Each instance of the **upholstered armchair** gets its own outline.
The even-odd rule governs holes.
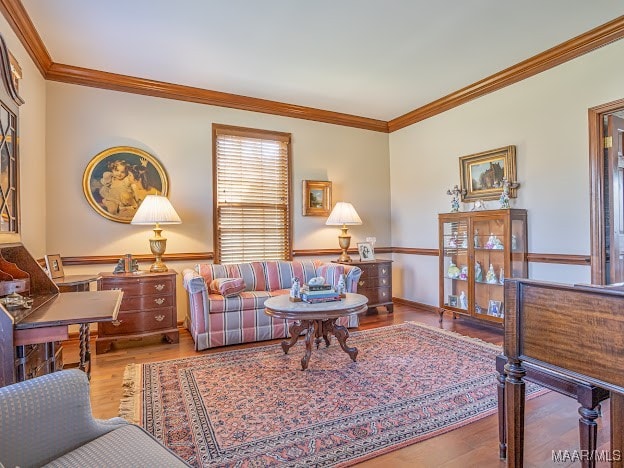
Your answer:
[[[0,465],[6,468],[47,466],[56,467],[134,466],[157,467],[184,467],[189,466],[143,429],[120,418],[97,420],[92,417],[89,395],[89,383],[85,372],[74,369],[61,371],[0,388]]]

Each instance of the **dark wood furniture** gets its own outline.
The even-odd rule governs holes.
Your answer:
[[[98,326],[98,337],[96,341],[96,353],[103,353],[109,351],[114,342],[121,339],[138,339],[149,336],[162,335],[170,343],[179,343],[179,332],[177,328],[176,283],[176,272],[170,269],[166,272],[154,273],[143,271],[139,274],[131,273],[100,273],[98,284],[99,290],[122,290],[124,294],[119,316],[116,320],[108,323],[103,323]]]
[[[388,313],[393,313],[392,290],[392,260],[378,259],[373,261],[353,261],[343,264],[353,265],[358,267],[363,271],[358,283],[357,293],[368,297],[369,312],[379,306],[386,306]]]
[[[346,346],[346,339],[350,336],[347,328],[336,323],[339,318],[362,313],[367,310],[367,298],[361,294],[347,293],[345,298],[339,301],[321,303],[291,302],[288,295],[282,295],[269,298],[265,302],[265,312],[268,316],[284,319],[295,320],[289,328],[290,340],[284,340],[281,344],[285,355],[298,340],[302,332],[306,332],[305,340],[306,348],[304,356],[301,360],[302,370],[307,369],[312,350],[312,342],[314,341],[318,350],[321,340],[325,341],[326,346],[330,345],[329,334],[333,334],[337,339],[342,349],[355,361],[358,353],[357,348]]]
[[[90,290],[90,284],[93,282],[97,282],[100,278],[99,274],[84,274],[80,275],[65,275],[65,276],[53,279],[54,283],[58,286],[60,292],[82,292]]]
[[[56,286],[22,244],[0,244],[0,284],[3,290],[5,285],[17,282],[24,283],[20,294],[32,300],[31,308],[24,307],[7,309],[4,304],[0,304],[0,387],[62,369],[64,365],[63,361],[61,341],[68,339],[68,325],[79,324],[81,328],[80,339],[80,360],[78,367],[89,374],[90,368],[89,335],[88,331],[89,323],[114,320],[119,309],[122,293],[118,292],[109,292],[101,294],[97,291],[85,292],[60,293]]]
[[[582,449],[588,451],[581,461],[583,467],[594,467],[597,456],[612,457],[612,467],[623,467],[622,457],[624,446],[624,342],[624,291],[608,288],[566,285],[529,280],[515,280],[505,281],[505,299],[506,303],[504,353],[507,358],[504,402],[507,437],[508,467],[523,467],[525,391],[524,379],[530,368],[534,367],[547,376],[561,375],[587,387],[595,386],[611,392],[611,451],[607,454],[597,454],[596,449],[596,423],[598,398],[591,399],[592,392],[588,391],[585,399],[581,401],[579,426]]]
[[[528,276],[527,249],[527,217],[526,210],[516,209],[500,209],[479,211],[448,213],[439,214],[439,310],[441,323],[445,310],[452,311],[454,319],[459,314],[502,326],[505,307],[503,282],[505,278],[524,278]],[[493,277],[488,277],[489,270],[493,273]]]

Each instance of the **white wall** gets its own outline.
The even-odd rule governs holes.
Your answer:
[[[48,186],[47,211],[48,217],[47,250],[65,256],[136,254],[149,253],[150,228],[113,222],[100,216],[88,204],[82,192],[83,172],[89,161],[99,152],[112,146],[129,145],[148,151],[162,163],[169,175],[170,185],[169,198],[184,222],[180,225],[164,226],[164,234],[168,239],[167,253],[205,252],[213,250],[212,201],[212,122],[292,133],[294,222],[294,249],[338,248],[339,228],[325,226],[325,217],[302,217],[302,179],[331,180],[333,184],[333,201],[351,201],[365,224],[350,229],[353,243],[375,235],[379,246],[390,246],[390,197],[387,134],[303,120],[52,82],[47,82],[47,174]],[[92,272],[112,269],[112,264],[89,267]],[[180,272],[186,264],[167,264]],[[180,318],[185,310],[179,310]]]
[[[589,194],[588,108],[624,97],[623,77],[624,73],[624,41],[619,41],[550,70],[441,114],[390,134],[390,160],[392,215],[392,246],[438,248],[437,213],[450,211],[450,198],[445,191],[459,182],[459,157],[508,145],[516,145],[517,176],[521,186],[511,206],[528,209],[529,252],[590,255]],[[395,254],[395,296],[432,305],[438,304],[438,279],[437,258]],[[572,283],[590,281],[590,267],[538,264],[530,264],[530,278]],[[499,204],[493,200],[487,205],[495,209]]]
[[[2,15],[0,15],[0,32],[4,38],[8,48],[18,61],[23,73],[23,77],[19,84],[19,94],[26,101],[19,109],[19,124],[20,194],[21,229],[21,241],[35,258],[41,258],[46,253],[46,212],[45,208],[46,188],[45,170],[46,166],[45,153],[45,105],[45,81],[16,36]]]

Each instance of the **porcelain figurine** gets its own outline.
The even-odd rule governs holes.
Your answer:
[[[477,229],[475,229],[474,240],[474,247],[476,248],[480,248],[479,234],[479,230]]]
[[[502,284],[504,284],[504,278],[505,280],[504,273],[504,269],[502,266],[500,269],[499,279],[499,283]]]
[[[514,234],[512,234],[511,239],[511,246],[512,250],[516,251],[518,249],[517,240],[517,236]]]
[[[477,282],[481,282],[483,281],[483,277],[482,268],[480,262],[477,261],[475,264],[475,281]]]
[[[495,241],[496,236],[492,235],[494,234],[492,232],[489,237],[487,243],[486,241],[485,248],[488,249],[493,249]]]
[[[452,279],[456,279],[459,278],[460,274],[460,269],[452,262],[451,262],[448,268],[447,273],[448,277]]]
[[[509,209],[510,207],[509,191],[510,185],[509,181],[505,178],[503,178],[502,183],[503,189],[501,194],[499,198],[500,208],[503,209]]]
[[[300,284],[299,279],[295,277],[295,278],[292,279],[292,285],[290,289],[290,298],[292,299],[296,299],[300,298],[301,285]]]
[[[492,249],[497,250],[503,250],[504,248],[502,241],[497,237],[495,235],[493,244]]]
[[[457,185],[455,185],[451,191],[451,189],[447,190],[447,195],[448,195],[452,196],[451,203],[451,212],[458,212],[460,207],[459,202],[459,197],[461,193],[461,191]]]
[[[459,298],[459,302],[460,308],[464,309],[468,309],[467,298],[467,297],[464,291],[461,291]]]
[[[341,274],[338,281],[336,288],[336,293],[342,297],[346,297],[346,285],[345,274]]]
[[[497,284],[498,282],[498,278],[497,278],[492,264],[490,264],[488,270],[486,274],[486,282],[490,284]]]
[[[467,248],[468,246],[468,241],[467,236],[464,236],[461,246],[463,248]]]
[[[459,278],[463,280],[467,280],[468,278],[468,266],[462,266],[460,272]]]
[[[458,247],[458,240],[457,233],[453,233],[448,242],[449,247],[456,248]]]

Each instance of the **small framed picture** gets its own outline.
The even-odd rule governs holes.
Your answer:
[[[360,261],[374,261],[375,257],[374,250],[370,242],[360,242],[362,243],[357,243],[359,255],[360,255]]]
[[[53,279],[59,278],[64,276],[64,271],[62,262],[60,254],[53,254],[51,255],[45,255],[45,261],[49,276]]]
[[[459,299],[457,295],[449,295],[448,298],[448,306],[453,307],[458,307],[459,305]]]
[[[331,201],[332,181],[323,181],[303,180],[303,189],[302,187],[303,198],[302,202],[303,208],[303,216],[321,216],[325,217],[330,215],[331,209]]]
[[[489,302],[487,315],[490,315],[498,317],[502,316],[502,301],[490,300]]]

